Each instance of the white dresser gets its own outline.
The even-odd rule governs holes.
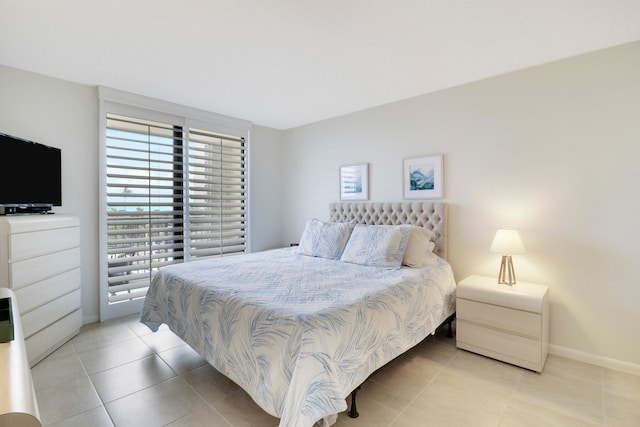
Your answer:
[[[70,215],[55,214],[55,215],[0,216],[0,286],[12,289],[17,298],[29,364],[33,366],[78,333],[82,324],[80,258],[80,230],[78,217]]]
[[[539,372],[543,369],[548,351],[548,340],[549,310],[548,287],[544,285],[520,282],[512,286],[497,284],[497,278],[473,275],[459,282],[456,293],[457,297],[456,315],[457,319],[456,330],[457,347]]]

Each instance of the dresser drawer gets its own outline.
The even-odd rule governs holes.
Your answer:
[[[458,347],[482,354],[511,363],[522,365],[529,368],[539,370],[542,356],[542,347],[541,342],[535,340],[501,331],[487,328],[476,324],[466,322],[458,317],[456,333]]]
[[[457,314],[457,318],[478,324],[487,326],[539,340],[542,335],[542,319],[540,314],[527,312],[504,307],[467,300],[458,298],[456,308]]]
[[[56,299],[81,287],[81,275],[80,268],[75,269],[65,272],[55,276],[15,290],[15,294],[18,301],[21,314],[27,313],[40,306]]]
[[[39,307],[21,316],[24,336],[27,338],[45,328],[52,323],[66,316],[80,307],[81,303],[81,299],[80,288],[74,291],[46,304]]]
[[[11,287],[16,290],[28,285],[60,274],[64,272],[78,268],[80,263],[80,248],[71,249],[34,258],[27,259],[10,264],[12,279]]]
[[[72,227],[70,228],[64,228],[17,234],[10,235],[10,244],[11,262],[16,262],[22,260],[77,247],[80,245],[80,231],[79,227]]]
[[[30,366],[32,367],[79,332],[82,322],[82,310],[78,309],[73,312],[43,329],[30,337],[25,339],[25,344],[27,351]]]

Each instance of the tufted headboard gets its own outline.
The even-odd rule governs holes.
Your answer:
[[[334,222],[345,222],[354,221],[361,224],[374,225],[391,225],[410,224],[424,227],[436,232],[436,245],[434,252],[443,259],[447,259],[448,252],[447,243],[447,225],[448,205],[442,202],[416,202],[382,203],[347,202],[349,203],[330,203],[330,220]]]

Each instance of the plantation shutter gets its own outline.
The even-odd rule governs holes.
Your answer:
[[[248,157],[251,122],[109,88],[99,87],[100,111],[100,285],[100,321],[140,312],[148,288],[158,270],[168,265],[208,257],[232,255],[248,251]]]
[[[107,238],[109,303],[138,298],[144,296],[154,274],[160,267],[182,261],[184,257],[183,196],[183,149],[182,128],[169,124],[108,114],[106,134]]]
[[[244,138],[198,129],[185,129],[176,125],[107,113],[106,126],[106,171],[107,215],[108,299],[109,304],[138,299],[144,296],[155,273],[163,266],[187,261],[194,258],[242,253],[246,251],[246,142]],[[186,207],[183,200],[189,201]]]
[[[245,172],[245,139],[194,129],[189,129],[189,193],[190,257],[197,257],[242,253],[246,251],[246,196],[247,190]]]

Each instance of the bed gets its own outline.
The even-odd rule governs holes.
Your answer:
[[[335,422],[337,414],[347,409],[345,398],[379,368],[424,339],[455,312],[455,281],[447,257],[446,221],[448,207],[442,203],[338,203],[330,205],[330,221],[309,220],[298,246],[222,258],[216,258],[169,266],[160,270],[153,279],[144,303],[140,319],[154,331],[163,323],[206,359],[213,367],[243,388],[263,410],[280,419],[280,427],[328,426]],[[377,246],[357,238],[379,238],[405,252],[417,230],[428,230],[431,234],[428,262],[412,267],[402,265],[396,268],[397,253],[378,263]],[[335,232],[336,239],[347,238],[342,246],[324,240],[339,228],[347,237]],[[320,251],[320,255],[307,253],[310,247]],[[372,265],[362,264],[364,258]],[[400,226],[410,224],[418,227]]]

